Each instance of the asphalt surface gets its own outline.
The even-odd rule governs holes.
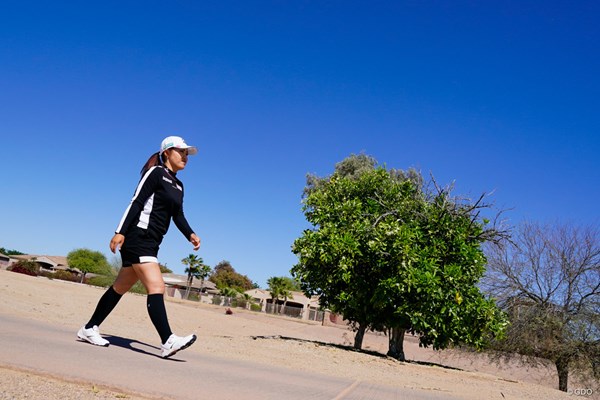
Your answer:
[[[0,315],[0,364],[17,368],[34,371],[71,381],[100,385],[121,390],[127,393],[170,399],[190,399],[209,398],[221,400],[233,399],[290,400],[317,400],[410,399],[425,400],[456,399],[447,395],[429,391],[386,386],[281,368],[205,355],[200,351],[183,351],[168,359],[161,359],[158,345],[141,342],[131,338],[102,335],[112,343],[108,348],[93,346],[76,339],[76,329],[72,331],[55,325]],[[202,342],[198,341],[192,346],[201,346]]]

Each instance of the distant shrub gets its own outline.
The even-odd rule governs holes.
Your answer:
[[[53,279],[63,280],[65,281],[74,282],[78,282],[81,280],[80,279],[77,275],[65,270],[56,270],[52,275]]]
[[[111,286],[114,282],[116,277],[112,275],[98,275],[85,280],[85,283],[94,286],[107,288]],[[143,294],[147,294],[146,290],[142,283],[138,281],[132,287],[129,291],[131,293]]]
[[[103,275],[99,275],[86,279],[86,283],[93,286],[103,287],[107,288],[113,284],[115,280],[114,276]]]
[[[138,281],[133,286],[133,287],[128,291],[132,293],[143,294],[147,294],[147,292],[145,288],[142,283]]]
[[[262,310],[262,309],[261,305],[257,304],[251,304],[250,306],[250,310],[252,311],[261,312]]]
[[[37,275],[40,276],[45,277],[49,279],[54,279],[54,273],[46,270],[40,270],[39,274]]]
[[[37,274],[29,269],[21,266],[13,266],[10,270],[10,271],[27,275],[32,276],[37,276]]]
[[[21,260],[14,264],[10,267],[8,269],[13,272],[19,273],[31,276],[38,276],[40,268],[38,264],[33,261],[25,260]]]
[[[214,295],[212,299],[212,304],[217,305],[221,305],[222,299],[222,297],[218,295]]]

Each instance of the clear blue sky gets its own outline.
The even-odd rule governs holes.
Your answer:
[[[162,1],[44,2],[11,0],[0,3],[0,129],[3,167],[0,246],[33,254],[64,255],[78,247],[100,250],[113,260],[107,245],[132,195],[143,163],[167,135],[179,135],[200,149],[180,176],[186,187],[186,215],[204,243],[198,254],[212,267],[224,259],[263,287],[268,277],[287,275],[296,260],[289,247],[308,225],[300,209],[306,174],[329,175],[337,162],[351,154],[363,152],[392,168],[417,168],[444,184],[456,181],[455,193],[470,196],[492,191],[497,208],[512,208],[506,215],[513,225],[525,220],[597,222],[600,179],[600,3],[596,1],[209,1]],[[159,259],[178,274],[184,269],[180,261],[193,250],[173,224],[164,242]]]

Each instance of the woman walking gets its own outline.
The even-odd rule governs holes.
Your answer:
[[[159,247],[169,227],[171,219],[197,251],[200,246],[200,240],[188,223],[183,212],[183,184],[177,177],[177,172],[185,168],[189,156],[197,153],[196,147],[188,146],[182,138],[175,136],[169,136],[162,141],[160,151],[152,155],[141,170],[141,177],[133,197],[122,218],[110,243],[110,248],[113,253],[120,249],[122,266],[114,283],[101,297],[91,318],[78,332],[78,338],[98,346],[109,346],[109,341],[101,337],[98,328],[123,296],[139,279],[147,290],[147,307],[149,316],[161,339],[162,358],[169,357],[193,344],[196,339],[194,334],[182,337],[173,334],[169,325],[164,302],[165,284],[159,267],[158,254]]]

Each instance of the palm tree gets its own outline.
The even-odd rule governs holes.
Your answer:
[[[293,295],[291,291],[291,287],[289,286],[289,282],[284,280],[284,286],[282,291],[281,292],[281,296],[284,297],[284,301],[282,310],[280,310],[280,313],[286,309],[288,299],[293,299]]]
[[[250,309],[251,305],[253,302],[253,298],[250,294],[246,293],[241,293],[240,295],[240,299],[244,301],[246,310],[247,309]]]
[[[221,296],[230,299],[225,301],[225,305],[231,305],[231,299],[235,299],[241,294],[236,289],[229,287],[225,287],[221,289],[220,288],[220,292]]]
[[[211,274],[212,268],[209,266],[204,264],[200,264],[198,268],[198,276],[195,277],[201,281],[200,288],[200,292],[202,292],[204,284],[205,279]]]
[[[286,307],[287,300],[293,298],[291,291],[293,288],[293,286],[290,278],[284,277],[272,277],[268,279],[267,283],[269,287],[269,291],[272,298],[273,307],[273,313],[277,312],[276,311],[276,304],[280,297],[284,298],[283,308],[279,310],[280,314]]]
[[[281,278],[279,277],[272,277],[267,280],[267,282],[269,291],[272,299],[273,313],[276,313],[276,304],[278,300],[281,295]]]
[[[210,273],[211,270],[209,266],[205,265],[202,258],[197,256],[198,255],[190,254],[187,257],[181,260],[183,264],[187,266],[185,272],[187,275],[187,286],[184,298],[188,299],[191,288],[193,282],[193,278],[200,279],[201,281],[201,291],[203,286],[204,280]]]

